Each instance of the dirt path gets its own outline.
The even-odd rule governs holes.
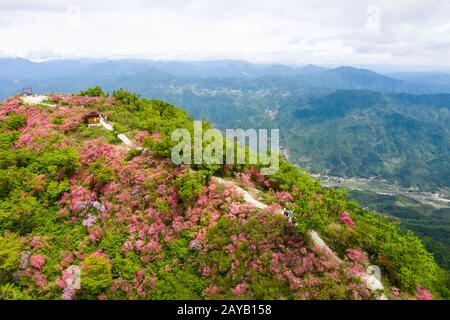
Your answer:
[[[237,193],[241,195],[246,203],[250,204],[259,209],[264,209],[269,206],[256,199],[247,191],[237,185],[232,181],[227,181],[219,177],[215,177],[212,179],[222,185],[228,186],[233,185],[235,188]],[[380,300],[388,300],[386,296],[382,292],[381,294],[378,292],[385,290],[380,280],[377,276],[373,274],[366,273],[362,275],[361,274],[361,278],[366,281],[368,289],[372,291],[373,293],[378,294],[377,299]],[[332,259],[334,259],[340,263],[344,263],[337,255],[326,243],[319,235],[315,230],[309,230],[308,235],[314,244],[314,245],[318,247],[330,255]],[[280,210],[276,213],[284,215],[284,210]]]

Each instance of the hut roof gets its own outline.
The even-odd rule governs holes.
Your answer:
[[[100,115],[100,113],[96,112],[98,111],[92,110],[85,114],[84,115],[85,118],[90,117],[99,117]]]

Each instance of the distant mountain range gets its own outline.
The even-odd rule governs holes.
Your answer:
[[[216,78],[249,79],[256,80],[269,77],[276,78],[281,78],[295,87],[310,87],[328,89],[359,89],[386,92],[400,92],[414,94],[450,93],[450,73],[434,73],[430,72],[408,73],[395,73],[387,75],[379,74],[369,70],[350,67],[341,67],[330,69],[313,65],[299,66],[272,64],[254,64],[243,61],[235,61],[231,60],[188,62],[168,61],[155,61],[134,59],[122,60],[52,60],[38,63],[24,59],[16,58],[14,59],[0,59],[0,79],[2,88],[0,92],[0,98],[5,98],[24,86],[41,84],[43,80],[65,79],[63,80],[77,81],[74,85],[78,88],[85,87],[79,82],[94,80],[98,82],[105,82],[114,77],[142,77],[143,71],[156,69],[169,75],[165,77],[197,79],[196,80]],[[71,90],[70,86],[66,89]]]

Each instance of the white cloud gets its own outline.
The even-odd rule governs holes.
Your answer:
[[[0,54],[38,59],[91,57],[105,58],[134,57],[156,59],[175,59],[190,60],[226,58],[243,59],[260,62],[339,64],[378,64],[433,65],[450,66],[450,25],[448,18],[450,2],[442,0],[403,0],[395,1],[341,0],[314,0],[177,0],[155,1],[130,0],[124,1],[100,1],[0,0]]]

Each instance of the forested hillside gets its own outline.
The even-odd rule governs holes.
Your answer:
[[[81,95],[52,94],[45,103],[26,105],[18,95],[0,104],[0,295],[4,299],[239,299],[372,299],[378,295],[368,289],[362,275],[369,264],[380,265],[385,296],[394,299],[411,299],[448,298],[448,276],[436,263],[417,237],[387,219],[361,209],[357,202],[347,201],[345,191],[323,188],[306,173],[283,161],[277,174],[265,177],[260,174],[260,166],[233,166],[203,165],[190,167],[173,165],[168,156],[174,143],[170,139],[171,131],[181,127],[192,131],[192,119],[183,111],[159,100],[144,99],[119,89],[109,98],[100,89],[83,91]],[[83,118],[94,110],[104,115],[114,126],[113,131],[84,125]],[[67,270],[72,264],[81,268],[81,289],[67,288]],[[246,189],[270,207],[261,210],[244,201],[236,186]],[[314,229],[328,244],[334,253],[319,248],[308,234]],[[124,145],[116,137],[120,132],[133,140],[133,147]],[[284,209],[292,210],[293,220],[277,213]],[[218,176],[233,183],[224,185]]]

